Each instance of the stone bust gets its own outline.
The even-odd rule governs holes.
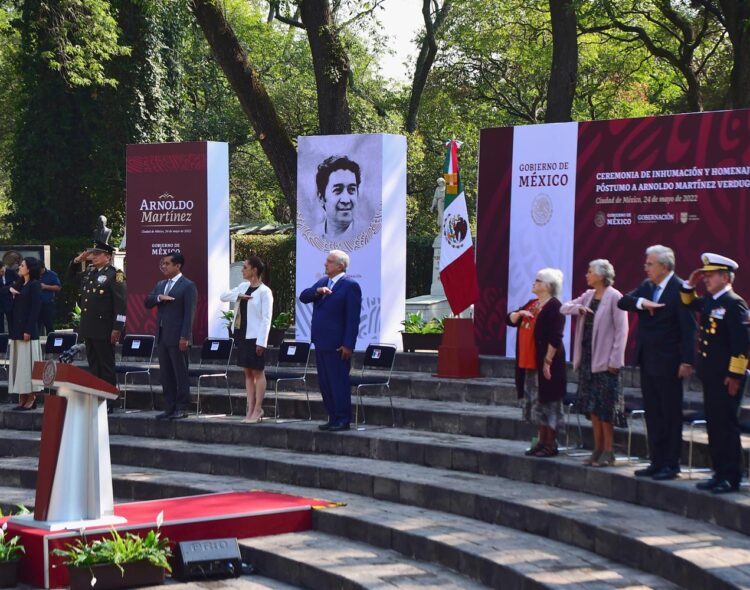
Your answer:
[[[96,226],[93,232],[93,237],[95,241],[101,242],[108,245],[111,237],[112,230],[106,226],[107,218],[103,215],[99,215]]]

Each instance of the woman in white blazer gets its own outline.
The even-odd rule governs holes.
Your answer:
[[[244,368],[247,404],[245,423],[256,423],[262,420],[263,412],[262,405],[266,389],[266,380],[264,372],[265,362],[265,354],[271,323],[273,300],[272,292],[261,280],[265,267],[264,262],[256,256],[252,256],[243,263],[242,273],[245,280],[232,290],[222,293],[220,300],[227,302],[237,302],[235,309],[234,334],[237,351],[237,365]]]

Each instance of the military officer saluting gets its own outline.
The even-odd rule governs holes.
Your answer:
[[[79,334],[84,340],[89,368],[94,375],[112,384],[117,385],[115,369],[115,346],[123,329],[126,317],[126,285],[124,273],[110,264],[114,248],[100,241],[96,241],[93,248],[86,250],[72,260],[68,270],[68,279],[76,280],[80,288],[81,312]],[[80,269],[83,262],[91,263],[82,272]]]
[[[711,479],[697,484],[697,488],[719,494],[738,491],[743,467],[738,415],[748,362],[748,350],[750,343],[747,328],[744,323],[748,310],[746,302],[731,289],[738,265],[735,261],[715,253],[703,253],[702,258],[703,266],[692,272],[682,289],[682,302],[701,314],[701,324],[698,336],[697,372],[702,382],[710,452],[714,473]],[[695,293],[695,284],[701,280],[704,284],[707,294],[698,298]]]

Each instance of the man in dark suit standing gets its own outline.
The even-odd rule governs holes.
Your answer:
[[[145,301],[146,308],[157,307],[157,348],[162,385],[165,401],[165,411],[157,415],[156,419],[186,419],[190,395],[188,370],[190,345],[192,338],[192,328],[196,309],[197,295],[196,285],[182,274],[184,263],[184,256],[178,252],[171,252],[162,259],[160,267],[165,279],[158,282]]]
[[[113,385],[117,385],[115,369],[115,346],[119,340],[126,318],[126,285],[124,272],[111,266],[111,258],[115,248],[101,242],[95,242],[93,248],[83,252],[71,261],[68,270],[68,279],[77,281],[80,288],[81,312],[79,336],[84,339],[88,364],[91,372],[96,376]],[[80,265],[85,262],[92,263],[80,272]]]
[[[0,332],[9,332],[11,324],[12,297],[8,289],[0,293]],[[16,272],[9,268],[0,260],[0,287],[9,286],[13,284],[18,278]],[[7,331],[5,327],[5,320],[7,320]]]
[[[682,281],[674,272],[675,258],[673,250],[660,244],[646,248],[645,270],[647,278],[639,287],[622,297],[618,303],[620,309],[636,312],[638,316],[637,339],[637,359],[641,369],[641,387],[644,403],[651,463],[648,467],[635,472],[636,477],[650,476],[657,480],[673,479],[678,477],[682,438],[683,379],[691,377],[694,358],[696,323],[693,313],[681,303],[680,296]]]
[[[714,473],[710,479],[697,484],[698,489],[720,494],[738,491],[743,470],[743,463],[738,416],[748,363],[748,350],[750,340],[745,322],[748,311],[747,303],[731,289],[738,266],[735,261],[715,253],[703,253],[702,258],[703,266],[692,272],[682,291],[682,300],[686,307],[701,313],[701,322],[698,343],[698,374],[702,382],[704,403],[709,440],[709,447]],[[708,293],[702,297],[696,297],[695,286],[701,279]]]
[[[349,378],[351,358],[356,342],[359,329],[362,296],[359,284],[345,275],[349,262],[349,256],[341,250],[331,250],[325,261],[325,276],[310,287],[302,291],[299,298],[302,303],[313,303],[311,339],[315,346],[317,370],[321,392],[328,415],[328,422],[318,427],[322,430],[337,431],[349,430],[351,420],[351,388]]]

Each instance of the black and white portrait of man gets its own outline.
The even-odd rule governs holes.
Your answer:
[[[379,231],[382,217],[380,210],[381,198],[380,174],[381,159],[377,152],[378,145],[367,136],[350,136],[343,138],[316,138],[309,144],[311,148],[300,153],[300,170],[298,178],[298,227],[307,241],[319,250],[341,249],[350,252],[363,246]]]
[[[318,227],[318,234],[327,240],[338,241],[350,240],[356,237],[354,220],[359,212],[358,204],[361,175],[360,166],[345,156],[331,156],[323,161],[318,167],[316,178],[317,196],[325,218]]]

